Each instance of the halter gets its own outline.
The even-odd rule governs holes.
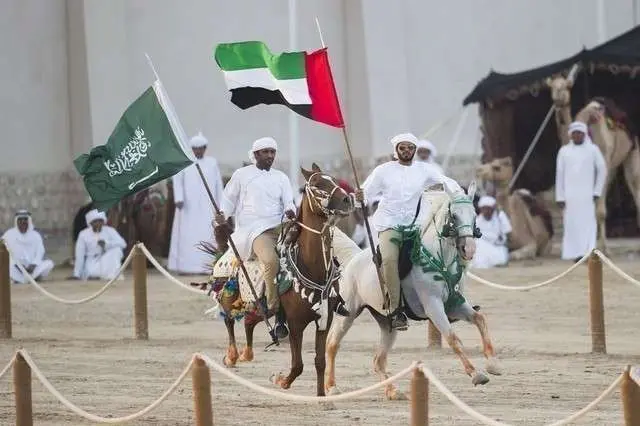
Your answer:
[[[314,172],[307,180],[305,187],[305,192],[308,197],[309,206],[311,211],[315,213],[314,207],[311,199],[315,200],[321,213],[329,217],[338,214],[343,215],[347,215],[349,212],[336,209],[329,209],[328,207],[331,199],[337,190],[341,189],[339,185],[331,178],[327,179],[334,185],[330,192],[321,189],[316,186],[310,184],[311,180],[317,175],[322,175],[322,172]]]

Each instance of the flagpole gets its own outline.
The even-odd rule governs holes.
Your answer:
[[[300,159],[299,136],[299,123],[298,114],[290,110],[288,119],[289,125],[289,141],[290,151],[289,155],[290,159],[289,164],[289,177],[294,193],[298,193],[298,176],[300,172]],[[297,29],[296,23],[297,11],[297,0],[288,0],[289,28],[289,49],[292,53],[296,49]]]
[[[381,291],[384,299],[383,308],[387,310],[387,314],[389,314],[389,295],[385,290],[384,281],[381,270],[380,251],[376,250],[369,221],[368,220],[368,205],[363,201],[362,206],[363,217],[368,237],[369,244],[372,254],[372,259],[375,266]],[[355,184],[357,189],[361,191],[360,183],[351,148],[346,128],[346,124],[343,121],[342,131],[343,139],[345,143],[353,174]],[[318,18],[316,16],[315,19],[316,25],[321,43],[323,48],[326,48]],[[337,94],[335,92],[335,99],[339,102]],[[332,89],[336,92],[335,85]]]
[[[271,325],[268,319],[266,310],[262,305],[256,292],[249,274],[239,253],[235,244],[229,235],[228,241],[239,263],[241,269],[249,285],[252,294],[256,301],[256,305],[264,319],[264,321],[269,331],[269,334],[272,339],[272,344],[279,345],[279,342],[274,329]],[[215,212],[217,215],[222,213],[217,204],[210,188],[199,164],[195,161],[195,165]],[[160,82],[159,76],[148,54],[144,53],[152,70],[157,80]],[[167,98],[167,102],[169,102],[168,94],[165,92],[164,94]],[[193,154],[191,154],[190,158],[193,158]],[[181,146],[184,142],[180,142]]]

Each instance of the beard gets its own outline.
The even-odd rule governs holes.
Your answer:
[[[397,152],[396,154],[399,160],[404,162],[408,162],[412,161],[415,156],[415,151],[414,151],[410,153],[405,153]]]

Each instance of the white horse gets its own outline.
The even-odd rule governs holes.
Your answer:
[[[414,264],[410,272],[401,282],[405,305],[409,307],[414,318],[423,320],[430,319],[462,362],[466,373],[471,377],[474,385],[487,383],[489,379],[487,372],[494,375],[501,374],[489,334],[485,315],[474,310],[464,298],[461,278],[475,251],[474,231],[476,214],[472,201],[477,186],[474,181],[467,192],[453,193],[445,186],[445,192],[424,192],[421,209],[431,204],[429,213],[422,223],[417,238],[423,243],[414,248]],[[361,250],[344,235],[336,232],[334,236],[334,247],[342,252],[341,261],[346,265],[340,283],[340,294],[345,301],[347,310],[351,313],[349,317],[336,316],[329,332],[327,343],[327,371],[326,388],[329,393],[337,393],[335,377],[335,359],[340,342],[362,311],[367,308],[379,325],[381,334],[380,344],[374,359],[374,370],[382,381],[389,377],[386,370],[387,356],[395,341],[397,330],[392,330],[383,309],[383,297],[369,250]],[[487,359],[486,372],[475,368],[462,349],[462,344],[449,323],[456,320],[465,320],[476,325],[482,339],[484,355]],[[399,399],[404,397],[392,384],[385,387],[385,396],[390,399]],[[343,254],[351,249],[351,257]],[[415,255],[418,248],[420,254],[417,259]]]

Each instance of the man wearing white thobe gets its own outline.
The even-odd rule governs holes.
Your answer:
[[[83,280],[92,279],[110,280],[116,278],[117,274],[120,269],[126,242],[113,227],[106,225],[107,218],[105,213],[94,209],[85,214],[87,227],[79,233],[75,248],[75,261],[72,279],[79,279]]]
[[[215,245],[211,226],[214,216],[213,207],[195,163],[177,173],[173,178],[173,184],[174,198],[176,207],[172,229],[168,262],[168,268],[180,274],[207,274],[210,255],[197,248],[200,242],[205,241]],[[223,184],[217,161],[213,157],[204,155],[208,144],[207,139],[200,133],[190,140],[190,145],[216,202],[220,204],[223,196]]]
[[[481,238],[476,241],[476,251],[471,264],[476,268],[489,268],[508,265],[509,255],[507,243],[509,234],[513,231],[509,218],[503,210],[496,210],[496,199],[490,196],[483,196],[479,199],[478,206],[480,212],[477,217],[476,221],[476,225],[480,230],[482,234]]]
[[[271,137],[264,137],[255,141],[248,155],[253,164],[236,170],[224,190],[223,213],[216,216],[216,222],[220,225],[224,225],[229,217],[233,216],[235,221],[235,231],[231,236],[243,261],[249,259],[253,253],[257,257],[263,268],[267,306],[268,310],[275,311],[279,304],[275,278],[279,268],[279,257],[275,249],[278,236],[277,228],[282,222],[285,216],[290,219],[295,218],[296,208],[294,204],[291,184],[289,179],[285,173],[272,168],[277,149],[277,142]]]
[[[13,283],[23,283],[27,282],[27,278],[17,266],[19,264],[37,281],[47,276],[54,267],[54,263],[49,259],[44,259],[45,251],[42,237],[39,232],[35,231],[30,213],[26,210],[20,210],[15,214],[14,227],[6,231],[2,237],[9,250],[11,255],[10,264],[10,278]]]
[[[559,206],[564,209],[563,214],[564,231],[562,245],[562,259],[578,260],[595,248],[597,235],[597,224],[595,202],[601,195],[606,180],[607,170],[606,163],[600,149],[591,141],[586,124],[581,122],[573,122],[569,128],[570,142],[559,149],[557,157],[556,184],[556,200]]]
[[[418,139],[411,133],[396,135],[391,141],[396,161],[387,162],[376,167],[362,185],[362,189],[356,191],[356,200],[362,202],[381,196],[378,207],[372,218],[372,226],[378,234],[379,244],[382,261],[382,272],[389,296],[391,327],[402,331],[407,328],[407,318],[400,307],[400,282],[398,268],[398,261],[400,249],[391,239],[401,239],[401,234],[393,228],[400,225],[407,226],[413,223],[421,224],[429,208],[422,208],[416,218],[417,207],[425,188],[437,184],[447,185],[452,191],[462,191],[461,187],[453,180],[444,176],[430,163],[414,160]]]
[[[418,140],[416,155],[417,160],[429,163],[430,164],[437,168],[440,173],[444,173],[442,167],[434,160],[437,155],[437,150],[435,146],[431,141],[423,139]]]

